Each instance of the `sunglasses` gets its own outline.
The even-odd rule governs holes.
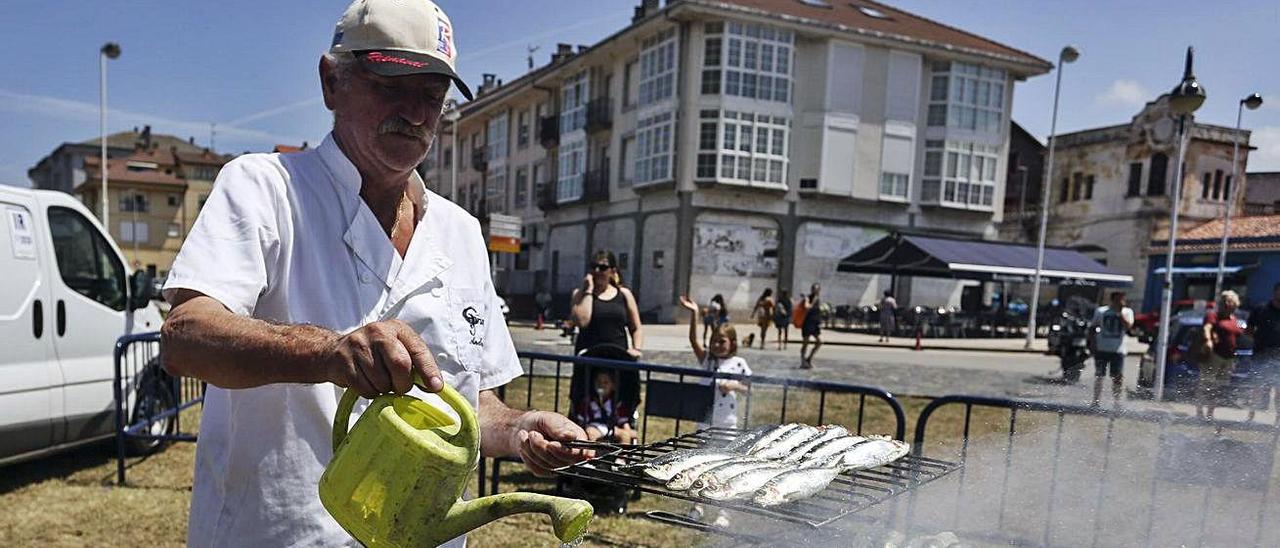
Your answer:
[[[602,272],[610,270],[612,266],[608,264],[595,264],[594,267],[595,271]]]

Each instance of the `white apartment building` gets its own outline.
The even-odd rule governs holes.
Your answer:
[[[835,272],[838,261],[893,230],[993,239],[1001,214],[1014,83],[1052,68],[1037,56],[871,1],[770,0],[644,0],[630,25],[589,48],[562,46],[551,63],[505,85],[489,80],[477,100],[462,106],[457,135],[464,160],[486,150],[485,162],[461,162],[458,201],[477,214],[504,212],[523,216],[527,225],[525,252],[499,258],[499,277],[514,298],[545,288],[560,300],[582,281],[590,254],[599,249],[614,251],[647,317],[671,320],[678,295],[688,293],[702,303],[718,292],[727,299],[735,321],[745,321],[754,300],[767,287],[798,293],[821,281],[825,300],[834,305],[873,302],[887,286],[887,277]],[[944,304],[958,302],[961,283],[952,280],[898,280],[900,302]],[[449,190],[450,129],[446,125],[425,171],[433,188]]]

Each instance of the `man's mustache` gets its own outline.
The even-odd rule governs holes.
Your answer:
[[[424,140],[429,140],[432,135],[432,131],[425,125],[416,125],[412,124],[400,117],[391,117],[381,123],[378,129],[379,134],[395,133]]]

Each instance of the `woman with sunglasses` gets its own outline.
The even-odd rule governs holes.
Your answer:
[[[622,286],[614,253],[607,251],[598,251],[593,257],[589,271],[584,278],[582,286],[573,292],[571,304],[572,317],[580,331],[575,344],[575,354],[602,344],[626,349],[628,355],[635,359],[640,359],[643,342],[642,327],[635,298],[629,289]]]

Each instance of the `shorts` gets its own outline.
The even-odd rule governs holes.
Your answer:
[[[1200,374],[1200,384],[1207,384],[1225,386],[1229,382],[1232,371],[1234,368],[1234,359],[1223,357],[1214,352],[1210,352],[1206,358],[1201,360],[1199,364]]]
[[[821,327],[819,323],[815,322],[804,322],[801,332],[803,337],[807,337],[811,336],[816,337],[821,334]]]
[[[1125,355],[1120,353],[1099,352],[1095,354],[1094,359],[1096,370],[1095,376],[1100,377],[1106,376],[1108,372],[1108,367],[1110,370],[1110,377],[1118,379],[1123,377],[1124,363]]]

